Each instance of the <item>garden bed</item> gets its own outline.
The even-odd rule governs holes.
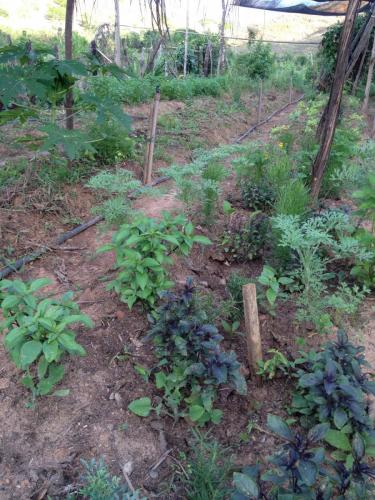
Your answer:
[[[188,453],[193,438],[190,423],[183,419],[174,422],[169,416],[160,420],[153,412],[149,418],[138,417],[128,410],[128,405],[135,399],[148,396],[155,402],[161,395],[152,382],[146,382],[134,369],[137,364],[150,369],[156,363],[152,346],[143,339],[149,328],[145,311],[138,304],[131,310],[113,293],[106,290],[107,281],[113,277],[113,253],[95,255],[96,250],[103,244],[110,241],[112,234],[101,227],[92,227],[69,242],[70,249],[56,250],[28,266],[20,275],[21,279],[51,278],[50,293],[59,295],[72,289],[82,310],[96,322],[93,329],[78,328],[78,339],[87,351],[87,356],[82,358],[70,357],[66,362],[66,374],[60,387],[71,389],[65,398],[46,397],[38,399],[34,409],[25,408],[28,393],[19,383],[19,372],[10,361],[4,349],[0,346],[0,424],[2,428],[0,458],[0,497],[10,499],[44,498],[46,494],[59,499],[76,490],[82,471],[80,460],[103,457],[113,474],[121,475],[123,466],[131,461],[133,471],[131,477],[132,483],[149,497],[156,496],[167,499],[183,498],[180,478],[184,477],[184,454]],[[248,376],[245,336],[236,333],[224,335],[224,348],[236,352],[248,385],[246,396],[240,396],[231,388],[221,388],[216,406],[224,412],[220,425],[210,427],[210,436],[231,450],[238,465],[265,461],[265,456],[273,452],[279,440],[266,429],[267,414],[274,413],[287,418],[293,384],[288,377],[278,377],[262,384]],[[200,296],[204,298],[214,315],[221,300],[227,297],[226,285],[230,274],[236,271],[250,278],[258,277],[263,267],[260,259],[240,264],[230,264],[222,254],[220,235],[225,224],[224,214],[218,214],[214,225],[205,228],[197,227],[197,232],[209,237],[215,244],[209,247],[196,246],[190,256],[175,259],[170,273],[178,289],[182,289],[187,277],[192,276]],[[35,248],[35,244],[71,225],[63,222],[64,209],[50,213],[45,209],[25,213],[23,204],[13,200],[11,208],[4,208],[0,214],[5,245],[13,247],[17,256]],[[295,308],[287,301],[278,306],[275,316],[261,310],[259,318],[264,352],[272,348],[279,350],[290,358],[295,357],[299,348],[295,340],[303,335],[306,340],[305,348],[318,346],[328,339],[294,322]],[[210,147],[230,140],[244,130],[247,112],[238,112],[238,119],[224,120],[219,113],[208,127],[206,116],[204,128],[199,126],[189,137],[199,136]],[[181,204],[176,198],[173,184],[169,181],[166,194],[138,199],[134,204],[149,216],[159,218],[163,209],[178,210]],[[93,199],[87,187],[66,188],[66,206],[71,207],[71,217],[88,218]],[[373,321],[372,300],[368,298],[359,321],[364,325],[362,342],[366,345],[370,362],[374,359],[374,344],[370,338]],[[176,160],[191,160],[190,152],[179,136],[177,150],[173,141],[166,145],[165,152]],[[288,111],[276,117],[250,139],[267,142],[272,128],[285,122]],[[222,200],[238,196],[235,179],[228,176],[223,186]],[[167,114],[184,114],[184,105],[167,103]],[[150,470],[168,450],[168,457],[156,468],[157,474],[150,474]],[[15,238],[12,227],[24,227],[28,232]],[[131,109],[131,114],[147,115],[148,109],[142,107]],[[199,107],[204,102],[209,108],[215,104],[212,100],[199,101]],[[166,158],[157,161],[156,167],[164,167]],[[242,332],[246,329],[243,320],[238,330]],[[144,127],[140,126],[135,132],[144,134]],[[275,109],[282,104],[278,99]],[[253,430],[248,430],[249,420]]]

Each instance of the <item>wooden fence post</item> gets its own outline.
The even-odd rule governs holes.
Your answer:
[[[150,132],[149,139],[146,152],[143,181],[145,185],[151,184],[152,178],[153,157],[154,153],[154,149],[156,137],[156,130],[158,114],[160,99],[160,90],[159,86],[157,86],[153,105],[150,116]]]
[[[291,73],[290,77],[289,92],[289,103],[293,102],[292,101],[293,85],[293,77]]]
[[[263,80],[259,80],[259,89],[258,98],[257,117],[257,122],[258,124],[261,120],[262,108],[263,90]]]
[[[242,289],[243,295],[247,343],[248,359],[251,376],[255,378],[258,370],[258,362],[262,360],[262,350],[260,332],[257,302],[256,285],[252,283],[244,285]]]

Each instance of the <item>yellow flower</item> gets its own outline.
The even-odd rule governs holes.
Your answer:
[[[278,144],[281,149],[285,148],[284,147],[284,144],[285,143],[281,142]]]

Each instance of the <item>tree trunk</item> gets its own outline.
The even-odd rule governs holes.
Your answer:
[[[365,91],[365,95],[362,109],[364,112],[367,111],[369,100],[371,85],[373,77],[374,68],[375,62],[375,38],[374,36],[371,54],[368,71],[366,86]]]
[[[348,7],[342,32],[339,46],[334,77],[331,89],[329,100],[324,111],[320,126],[321,130],[321,143],[320,148],[312,168],[312,197],[315,202],[317,200],[321,186],[324,173],[329,157],[333,141],[342,98],[343,89],[346,77],[349,57],[350,45],[352,40],[353,30],[359,4],[361,0],[349,0]]]
[[[187,72],[188,52],[188,48],[189,28],[189,0],[187,0],[186,21],[185,37],[184,44],[184,59],[183,74],[185,78],[187,76]]]
[[[114,0],[115,12],[115,61],[116,65],[120,67],[121,65],[121,47],[120,26],[120,15],[119,0]]]
[[[75,0],[67,0],[66,8],[65,25],[65,60],[72,60],[73,44],[72,40],[73,20]],[[73,130],[74,126],[73,109],[73,90],[70,88],[65,97],[66,126],[67,130]]]
[[[225,60],[225,25],[227,13],[228,12],[229,0],[222,0],[222,17],[220,27],[220,43],[218,60],[217,67],[217,75],[221,75],[220,74],[221,71],[224,66]]]
[[[211,55],[212,49],[212,47],[211,40],[208,40],[208,41],[205,52],[204,58],[203,73],[205,77],[208,77],[210,73],[210,62],[212,58],[212,53]]]
[[[124,58],[124,65],[126,68],[130,66],[130,64],[129,53],[126,39],[125,37],[122,41],[122,45]]]
[[[159,37],[161,38],[156,42],[154,46],[153,46],[148,58],[147,64],[144,71],[142,75],[143,76],[153,70],[156,57],[162,44],[164,40],[163,37]]]

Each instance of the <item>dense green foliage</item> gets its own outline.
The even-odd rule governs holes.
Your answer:
[[[25,372],[21,381],[24,386],[31,390],[33,400],[38,396],[46,395],[51,392],[53,388],[64,377],[64,366],[59,364],[64,354],[78,355],[82,356],[86,354],[85,350],[75,339],[76,335],[68,326],[78,322],[92,328],[92,322],[89,317],[81,313],[77,304],[72,301],[72,293],[68,292],[60,299],[42,298],[34,293],[52,283],[47,278],[41,278],[27,283],[20,280],[1,280],[0,285],[0,306],[4,319],[0,326],[0,331],[5,332],[4,344],[12,360],[18,368]],[[56,391],[55,395],[65,395],[66,391]]]
[[[343,27],[343,22],[338,22],[327,29],[323,35],[321,45],[318,56],[318,60],[321,71],[321,81],[325,83],[325,87],[332,81],[335,67],[337,53],[341,34]],[[353,34],[353,38],[357,35],[363,26],[366,20],[366,15],[364,14],[358,16],[355,22]],[[367,53],[363,73],[366,74],[366,69],[370,56],[373,34],[367,48]],[[358,62],[354,71],[358,70],[359,63]]]
[[[188,255],[194,243],[211,244],[207,237],[195,235],[193,225],[182,216],[173,217],[165,212],[163,217],[160,221],[141,215],[137,216],[132,222],[122,225],[114,235],[112,243],[102,247],[98,252],[115,251],[116,261],[115,268],[119,270],[117,278],[109,285],[109,289],[114,289],[121,299],[130,309],[137,301],[141,301],[150,308],[154,308],[160,293],[172,286],[173,282],[169,280],[166,269],[173,261],[171,254]]]
[[[269,77],[273,69],[275,58],[270,45],[262,42],[256,42],[251,45],[246,53],[238,55],[235,61],[235,65],[238,73],[250,79],[265,79]]]

